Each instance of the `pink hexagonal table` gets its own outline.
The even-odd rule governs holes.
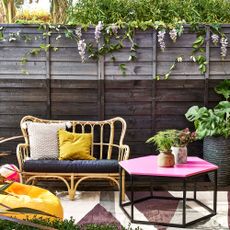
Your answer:
[[[120,182],[122,181],[123,171],[130,175],[131,198],[130,201],[123,203],[122,200],[121,191],[120,194],[120,206],[125,213],[130,219],[132,223],[147,224],[152,224],[168,226],[177,227],[185,227],[216,215],[217,197],[217,174],[218,166],[217,166],[197,157],[188,157],[187,164],[178,164],[173,167],[157,167],[157,157],[153,155],[149,156],[141,157],[123,161],[120,162]],[[183,204],[182,217],[182,223],[174,223],[154,222],[150,222],[138,220],[135,220],[134,215],[134,204],[144,201],[150,199],[159,199],[167,199],[182,200]],[[172,180],[181,181],[183,185],[183,198],[175,197],[166,197],[154,196],[152,192],[151,192],[150,196],[146,197],[136,200],[134,200],[134,183],[136,177],[146,177],[146,176],[150,177],[161,178]],[[198,177],[211,172],[215,173],[214,174],[213,203],[213,207],[212,209],[197,199],[196,181]],[[206,209],[210,213],[197,219],[187,222],[186,221],[186,200],[197,202],[196,203]],[[186,198],[187,188],[187,182],[194,182],[194,191],[193,198]],[[131,214],[129,214],[125,208],[125,206],[131,206]],[[122,188],[122,183],[120,183],[120,191],[125,188]]]

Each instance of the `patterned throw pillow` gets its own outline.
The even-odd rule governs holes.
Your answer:
[[[58,130],[61,129],[65,129],[66,126],[65,123],[49,123],[51,124],[44,123],[28,122],[27,125],[28,133],[29,137],[30,151],[30,158],[35,160],[40,159],[58,159]]]

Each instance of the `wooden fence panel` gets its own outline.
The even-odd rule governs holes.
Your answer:
[[[125,48],[102,57],[98,60],[87,60],[85,64],[81,62],[76,40],[65,38],[65,29],[61,27],[61,38],[57,39],[58,33],[54,32],[50,37],[44,37],[42,31],[35,26],[9,25],[3,25],[5,35],[19,32],[29,37],[33,40],[25,42],[20,40],[14,42],[0,41],[0,136],[10,136],[20,134],[19,123],[23,116],[29,114],[43,118],[93,120],[107,119],[116,116],[122,116],[127,122],[127,134],[124,141],[131,146],[131,157],[141,156],[154,153],[154,147],[145,143],[146,139],[155,132],[159,130],[173,128],[194,128],[192,124],[187,121],[184,114],[191,105],[206,105],[210,107],[214,106],[222,98],[215,93],[213,89],[221,79],[229,78],[230,70],[230,51],[223,61],[220,56],[220,45],[214,46],[210,40],[209,31],[206,37],[207,42],[205,55],[208,60],[208,70],[206,74],[201,74],[196,63],[190,59],[193,50],[192,43],[196,38],[196,34],[190,32],[189,27],[185,27],[185,32],[174,44],[166,34],[166,50],[162,52],[157,41],[157,34],[155,30],[135,31],[133,40],[138,44],[137,53],[137,59],[133,62],[129,61],[131,43],[127,38],[124,42]],[[169,80],[156,81],[154,77],[158,75],[164,76],[168,72],[170,67],[180,55],[184,58],[182,63],[177,63],[175,68],[172,72]],[[15,148],[18,142],[17,141],[1,146],[1,150],[11,151],[12,155],[5,161],[15,162]],[[202,142],[196,142],[189,146],[189,155],[202,156]],[[47,53],[43,51],[36,55],[29,55],[31,49],[39,48],[41,43],[51,45]],[[84,31],[82,36],[87,42],[91,41],[96,48],[93,28],[88,31]],[[223,31],[230,40],[230,26],[223,26]],[[25,64],[20,63],[20,59],[26,54],[27,61]],[[125,76],[121,70],[120,65],[125,63]],[[28,75],[23,74],[24,70],[28,71]],[[55,52],[53,48],[59,48]]]

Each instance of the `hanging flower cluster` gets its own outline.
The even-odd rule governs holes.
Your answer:
[[[217,46],[219,41],[219,35],[215,34],[212,34],[211,37],[212,41],[215,46]]]
[[[83,40],[79,40],[78,43],[78,48],[79,54],[81,57],[82,62],[85,62],[86,58],[85,56],[86,48],[86,44],[84,38]]]
[[[160,45],[160,49],[163,51],[164,51],[166,47],[165,42],[164,38],[165,40],[165,35],[166,31],[165,30],[161,30],[159,31],[158,32],[158,36],[157,34],[159,45]]]
[[[14,42],[15,41],[19,38],[20,38],[21,32],[22,31],[18,31],[15,33],[9,33],[8,41],[10,42]]]
[[[102,29],[103,29],[103,23],[100,21],[99,21],[97,26],[95,28],[95,38],[97,43],[99,43],[99,41]]]
[[[221,57],[224,58],[226,57],[227,53],[228,39],[227,38],[223,36],[220,41],[221,45]]]
[[[106,33],[109,34],[111,33],[109,32],[111,32],[116,35],[118,32],[118,26],[117,25],[113,23],[114,24],[112,24],[106,28]]]
[[[75,30],[75,33],[78,40],[81,40],[82,34],[81,27],[77,27]]]
[[[177,143],[178,141],[177,146],[183,147],[186,146],[190,143],[196,140],[196,136],[197,136],[196,132],[192,132],[188,129],[190,128],[186,128],[182,130],[177,130],[176,133],[177,139],[178,137],[177,141]]]
[[[173,29],[169,31],[170,38],[171,38],[174,43],[176,42],[177,38],[177,31],[174,27]]]

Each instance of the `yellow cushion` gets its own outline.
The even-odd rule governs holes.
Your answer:
[[[91,146],[92,142],[92,134],[88,133],[74,133],[66,131],[62,129],[61,128],[58,132],[59,140],[59,160],[93,160],[97,159],[90,155]]]

